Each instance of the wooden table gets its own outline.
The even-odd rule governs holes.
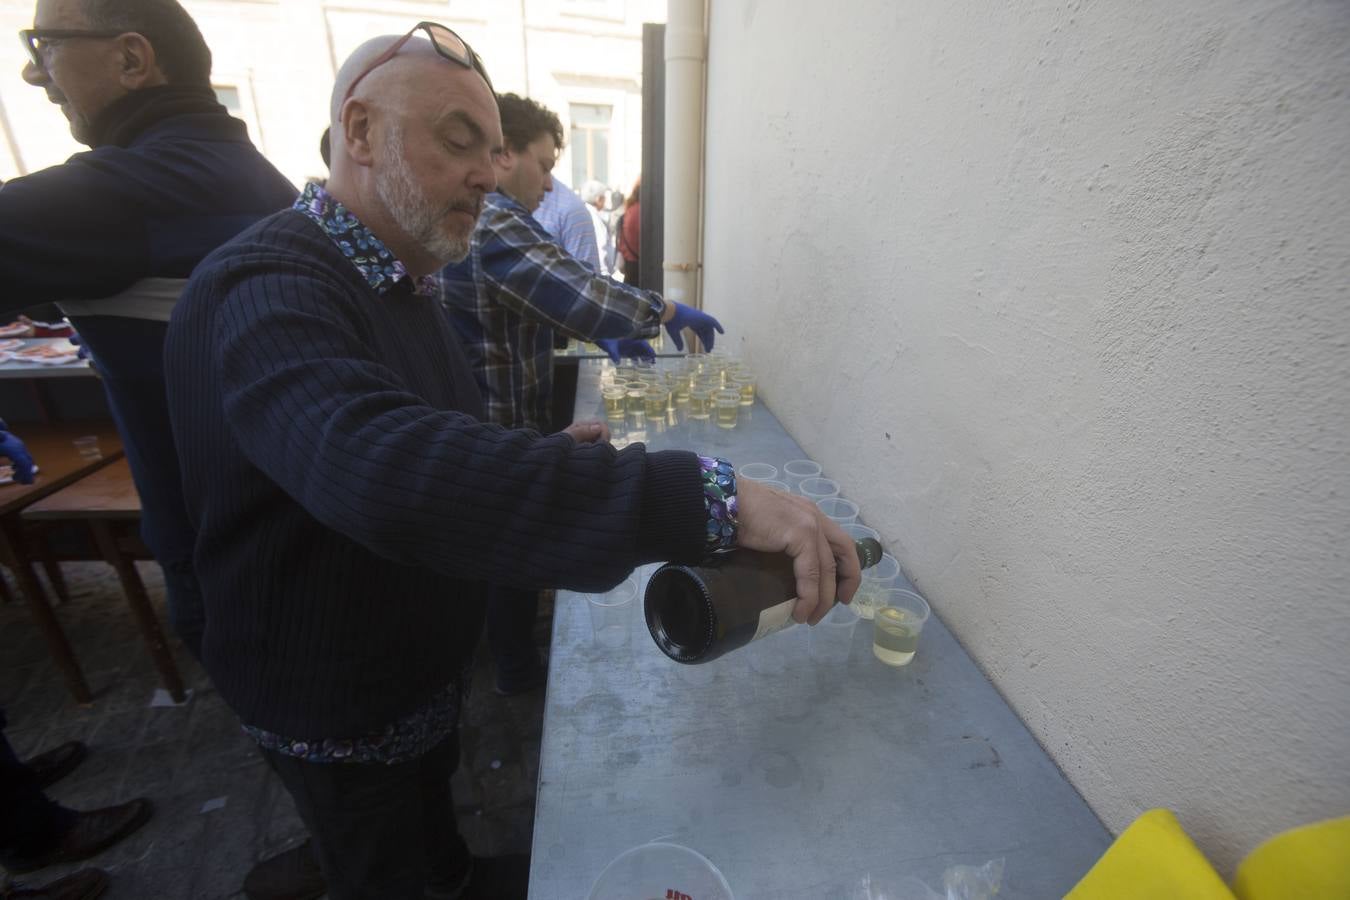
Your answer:
[[[72,653],[70,646],[53,613],[26,552],[19,513],[27,507],[121,458],[123,453],[120,437],[111,422],[22,425],[16,433],[24,441],[40,470],[33,485],[9,484],[0,486],[0,563],[11,569],[38,625],[77,702],[92,703],[92,696]],[[74,438],[93,434],[100,440],[101,458],[92,459],[81,456],[72,443]]]
[[[21,515],[25,521],[82,523],[89,528],[102,559],[113,566],[144,640],[165,687],[176,702],[184,702],[186,695],[181,677],[135,564],[137,558],[150,558],[137,536],[141,514],[141,502],[133,482],[128,462],[123,457],[28,506]],[[129,545],[138,548],[139,552],[129,550]],[[79,669],[72,656],[72,665]]]

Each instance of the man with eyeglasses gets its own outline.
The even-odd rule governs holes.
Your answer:
[[[332,898],[523,898],[527,892],[528,861],[472,858],[456,826],[449,782],[458,760],[457,720],[472,653],[483,622],[483,582],[596,591],[618,584],[638,563],[666,559],[692,561],[736,544],[795,557],[800,618],[820,619],[840,589],[847,598],[861,578],[849,538],[807,502],[747,482],[738,487],[730,462],[683,452],[611,447],[603,423],[581,423],[552,436],[479,422],[482,402],[468,361],[427,277],[466,253],[484,198],[496,185],[493,163],[503,144],[495,97],[480,61],[462,39],[444,27],[424,22],[403,36],[363,44],[339,71],[331,109],[332,172],[325,189],[310,183],[294,207],[262,221],[201,263],[173,315],[165,352],[171,414],[200,551],[196,554],[210,622],[203,657],[216,685],[286,785],[310,831]]]
[[[194,656],[199,656],[203,622],[200,592],[192,565],[194,537],[183,506],[177,458],[169,426],[161,359],[169,312],[193,267],[208,253],[254,221],[293,202],[295,189],[250,143],[245,126],[218,103],[210,84],[211,54],[192,18],[175,0],[37,0],[33,28],[20,33],[30,58],[21,75],[61,109],[75,138],[91,148],[62,164],[9,181],[0,191],[0,280],[4,287],[0,313],[54,300],[72,321],[99,369],[142,503],[142,535],[164,572],[171,625]]]

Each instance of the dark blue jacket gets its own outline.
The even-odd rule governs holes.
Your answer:
[[[640,563],[666,559],[694,562],[703,556],[707,522],[698,458],[692,453],[577,444],[567,434],[540,435],[475,421],[482,404],[464,352],[436,299],[393,288],[377,293],[330,236],[301,212],[289,211],[265,219],[202,263],[175,310],[165,350],[170,402],[189,506],[200,537],[196,562],[208,614],[203,657],[214,684],[245,723],[293,738],[348,737],[377,730],[421,707],[455,678],[470,658],[481,629],[483,581],[527,588],[554,586],[593,591],[611,588]]]
[[[0,314],[50,301],[110,298],[146,278],[186,278],[208,253],[260,218],[292,203],[296,189],[250,144],[244,124],[220,111],[169,115],[112,144],[72,156],[67,162],[5,183],[0,190]],[[140,317],[101,299],[99,304],[80,304],[80,313],[66,309],[103,375],[109,400],[143,504],[143,536],[161,564],[187,563],[195,542],[183,508],[179,469],[168,420],[162,360],[167,320]]]

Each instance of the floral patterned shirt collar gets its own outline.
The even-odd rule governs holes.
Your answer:
[[[296,201],[293,208],[311,219],[328,235],[367,282],[373,290],[382,295],[401,285],[410,284],[414,293],[429,296],[439,296],[439,286],[435,276],[425,276],[414,279],[409,273],[404,263],[397,259],[381,240],[362,223],[355,215],[317,183],[310,182]]]

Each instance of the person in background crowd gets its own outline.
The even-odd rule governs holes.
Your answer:
[[[581,189],[581,199],[585,202],[588,213],[591,219],[597,251],[601,261],[601,272],[608,275],[613,273],[616,253],[608,222],[604,214],[609,191],[604,184],[596,180],[589,180]]]
[[[601,274],[607,274],[602,267],[602,261],[597,251],[587,205],[565,182],[550,174],[550,184],[542,201],[533,212],[534,218],[555,243],[576,259],[582,261]]]
[[[620,215],[617,230],[616,245],[622,260],[622,270],[625,283],[635,286],[639,285],[640,273],[640,184],[641,180],[639,176],[625,202],[624,209]]]
[[[187,275],[206,254],[255,220],[292,202],[296,190],[253,148],[243,124],[218,104],[210,84],[211,54],[191,16],[174,0],[37,0],[33,29],[20,33],[30,57],[21,74],[29,84],[42,89],[67,118],[73,137],[91,148],[60,165],[9,181],[0,192],[0,284],[5,285],[0,313],[55,300],[71,319],[100,372],[142,504],[142,534],[164,571],[170,622],[193,656],[199,656],[203,623],[200,593],[192,567],[193,533],[183,508],[178,463],[170,432],[161,359],[168,314]]]
[[[47,798],[43,790],[71,773],[86,757],[87,749],[82,742],[71,741],[24,761],[19,760],[4,734],[6,722],[4,710],[0,707],[0,864],[9,874],[0,873],[0,898],[7,900],[92,900],[104,893],[110,883],[107,871],[95,868],[85,868],[40,887],[11,881],[10,876],[31,873],[50,866],[87,860],[135,832],[152,816],[152,805],[142,797],[115,806],[87,811],[71,810]]]
[[[495,165],[497,190],[488,195],[466,258],[447,266],[441,273],[444,301],[457,332],[463,340],[486,403],[486,420],[509,427],[549,431],[552,408],[552,371],[555,334],[599,343],[613,356],[654,356],[644,338],[654,336],[664,322],[678,346],[680,328],[693,327],[709,347],[721,324],[701,312],[606,277],[565,250],[532,214],[552,191],[551,171],[563,144],[563,128],[556,114],[530,99],[506,93],[497,98],[505,146]],[[496,690],[509,695],[536,689],[546,681],[546,668],[533,643],[533,625],[537,611],[538,593],[496,584],[490,588],[487,618],[488,641],[496,666]],[[596,248],[588,216],[581,241],[593,256]]]
[[[847,600],[861,579],[850,540],[810,503],[749,482],[737,484],[731,463],[686,452],[611,447],[603,423],[580,423],[550,436],[478,422],[481,400],[468,360],[426,277],[467,254],[479,212],[496,182],[494,159],[503,147],[497,105],[479,57],[449,29],[424,22],[406,36],[375,39],[360,46],[339,70],[332,103],[332,173],[327,190],[310,184],[294,207],[263,220],[201,263],[173,314],[164,354],[174,435],[182,453],[185,492],[198,539],[196,558],[210,622],[204,646],[205,667],[289,789],[311,833],[334,900],[525,897],[528,861],[474,859],[458,834],[449,787],[457,759],[457,713],[483,615],[482,582],[600,591],[621,581],[636,564],[663,559],[698,561],[715,549],[737,545],[791,554],[797,575],[798,619],[819,620],[839,593]]]

